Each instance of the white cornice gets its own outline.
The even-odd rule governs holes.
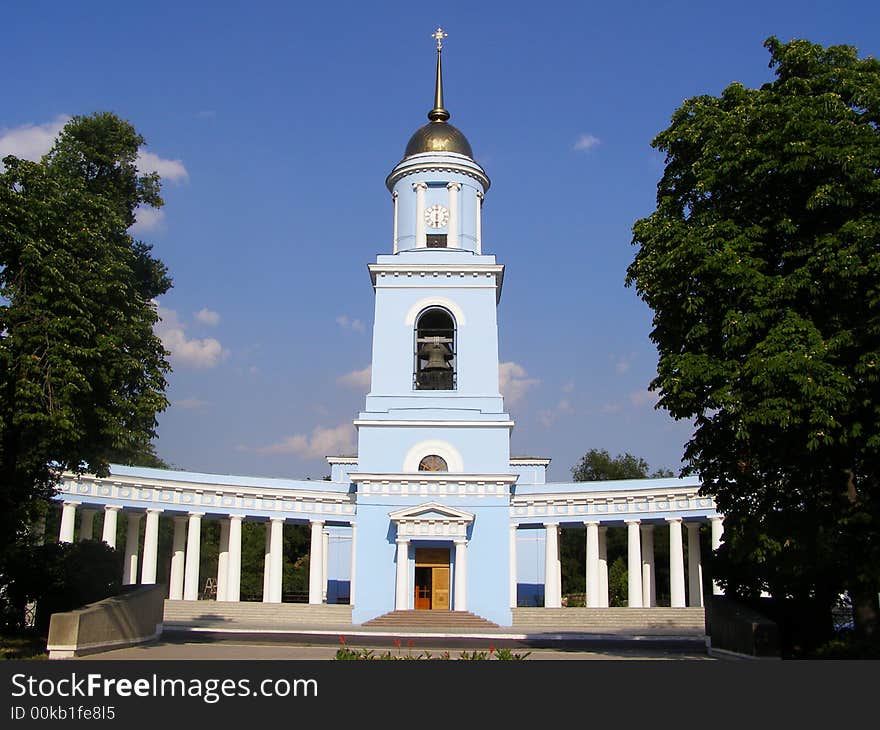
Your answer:
[[[351,481],[357,484],[377,482],[384,483],[407,484],[411,483],[420,484],[443,484],[447,483],[468,484],[477,484],[490,483],[502,485],[513,485],[517,480],[519,475],[511,474],[481,474],[442,472],[371,473],[362,472],[356,472],[349,475]]]
[[[421,427],[426,428],[467,427],[506,428],[513,429],[516,422],[512,420],[486,421],[469,421],[459,420],[453,421],[423,420],[379,420],[355,419],[352,424],[357,428],[364,426],[369,427]]]
[[[551,458],[541,458],[519,457],[511,457],[509,461],[510,465],[525,465],[546,466],[551,463]]]
[[[368,264],[372,285],[376,288],[379,275],[386,275],[398,281],[387,285],[392,286],[399,285],[409,279],[424,279],[428,278],[439,279],[463,279],[467,278],[478,281],[470,286],[479,285],[480,279],[494,279],[494,287],[500,289],[503,283],[504,266],[497,264],[436,264],[427,263],[423,264]]]

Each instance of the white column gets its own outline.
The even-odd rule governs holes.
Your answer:
[[[326,603],[327,599],[328,581],[328,574],[329,548],[330,536],[328,530],[323,530],[322,535],[322,563],[321,586],[321,593],[322,603]]]
[[[151,585],[156,583],[158,548],[158,539],[159,515],[164,510],[151,508],[146,510],[146,518],[143,555],[141,573],[141,584]]]
[[[670,584],[671,602],[671,607],[685,607],[685,594],[682,537],[681,527],[682,523],[682,518],[666,518],[669,525]]]
[[[183,596],[185,562],[186,528],[187,517],[179,515],[173,518],[174,529],[169,584],[169,598],[173,600],[182,600]]]
[[[243,515],[229,515],[228,561],[226,595],[226,600],[232,602],[240,602],[241,551],[241,540]]]
[[[407,610],[409,607],[408,584],[409,550],[409,540],[404,538],[399,538],[396,540],[397,550],[396,581],[395,602],[395,610]]]
[[[654,543],[654,525],[646,524],[641,525],[642,570],[643,607],[656,607],[656,601],[655,566]]]
[[[459,238],[460,222],[460,196],[461,184],[456,182],[452,182],[447,185],[448,192],[449,212],[449,218],[447,228],[447,247],[452,248],[460,248]]]
[[[425,212],[425,192],[427,188],[426,183],[420,182],[412,184],[416,194],[416,248],[422,248],[427,246]]]
[[[476,252],[479,256],[481,253],[481,211],[484,195],[477,191],[476,210],[476,223],[475,227],[476,247]]]
[[[76,507],[81,503],[77,502],[72,502],[64,501],[62,507],[61,520],[59,534],[59,542],[73,543],[74,538],[75,521]]]
[[[104,512],[102,534],[102,540],[110,547],[115,549],[116,545],[117,529],[118,514],[121,510],[121,507],[116,505],[105,505]]]
[[[545,524],[545,608],[556,608],[561,607],[561,587],[558,582],[559,570],[559,524]]]
[[[598,564],[599,586],[599,603],[600,607],[609,607],[609,591],[608,572],[607,549],[607,532],[608,528],[600,526],[598,533]]]
[[[457,611],[467,611],[467,541],[463,539],[455,541],[454,610]]]
[[[601,607],[600,592],[599,561],[599,523],[595,521],[584,522],[586,529],[586,573],[585,578],[586,584],[586,607]]]
[[[227,598],[229,551],[229,519],[220,519],[220,533],[218,551],[217,573],[216,584],[217,589],[216,594],[216,600],[225,602]]]
[[[82,509],[80,515],[80,532],[78,541],[93,540],[93,530],[95,510],[91,509]]]
[[[393,253],[398,253],[398,194],[396,191],[392,193],[393,209]]]
[[[510,594],[509,599],[511,608],[517,608],[517,602],[517,528],[516,524],[510,524],[509,549],[509,566],[510,588]]]
[[[201,521],[202,513],[189,513],[185,562],[184,591],[183,600],[198,600],[199,592],[200,553],[201,531]]]
[[[711,531],[711,546],[713,553],[718,550],[721,544],[723,536],[723,517],[719,516],[710,517]],[[723,591],[720,585],[715,581],[713,581],[713,595],[723,595]]]
[[[264,560],[263,593],[263,602],[271,602],[271,577],[272,565],[271,542],[271,521],[265,522],[266,528],[265,537]]]
[[[628,607],[642,608],[642,567],[640,537],[640,520],[635,520],[626,520],[628,539]]]
[[[356,557],[357,553],[356,549],[357,525],[353,523],[351,526],[351,547],[350,570],[349,601],[351,606],[355,605],[356,585],[356,574],[357,562]]]
[[[323,521],[310,521],[311,533],[309,572],[309,604],[322,604],[323,591],[324,553]]]
[[[137,580],[139,536],[139,526],[141,518],[141,513],[132,512],[127,514],[127,524],[125,550],[122,582],[124,585],[135,584]]]
[[[700,528],[700,523],[696,522],[687,523],[688,536],[687,540],[688,544],[688,605],[692,607],[699,607],[703,606],[702,572],[699,534]]]
[[[278,517],[270,518],[271,528],[271,535],[270,539],[271,547],[271,570],[270,601],[273,603],[282,603],[283,576],[283,536],[284,518]]]

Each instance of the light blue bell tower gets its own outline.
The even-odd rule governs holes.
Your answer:
[[[375,295],[371,389],[357,421],[358,454],[349,476],[357,488],[358,510],[355,563],[358,576],[353,598],[356,623],[395,609],[469,610],[501,624],[510,624],[508,545],[510,488],[517,479],[510,466],[509,440],[513,422],[505,411],[499,388],[497,317],[504,268],[483,251],[481,218],[483,198],[491,184],[464,135],[448,122],[450,115],[444,106],[441,59],[443,32],[438,28],[434,106],[428,114],[429,122],[412,134],[402,158],[385,180],[393,202],[392,253],[379,255],[369,269]],[[446,574],[442,571],[443,555],[449,555]]]

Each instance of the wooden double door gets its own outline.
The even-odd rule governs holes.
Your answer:
[[[416,548],[415,555],[414,605],[416,610],[450,610],[450,550],[446,548]]]

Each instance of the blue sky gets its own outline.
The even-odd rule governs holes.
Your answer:
[[[434,54],[431,33],[440,24],[449,34],[444,47],[446,105],[493,181],[484,206],[483,246],[507,267],[498,321],[508,409],[516,420],[512,453],[552,457],[551,479],[567,480],[570,468],[589,447],[644,456],[652,465],[677,469],[689,426],[654,410],[648,387],[656,366],[648,309],[622,281],[635,249],[630,245],[632,221],[651,212],[664,161],[649,145],[685,97],[718,93],[734,79],[752,87],[772,78],[763,41],[768,36],[856,46],[862,55],[880,55],[880,5],[873,2],[648,2],[444,3],[150,2],[29,2],[8,4],[3,12],[6,67],[0,111],[0,154],[40,155],[66,116],[110,110],[131,121],[147,141],[143,164],[165,175],[163,215],[141,219],[139,235],[169,267],[176,286],[161,299],[162,335],[172,353],[171,406],[159,419],[158,453],[174,465],[198,471],[318,478],[329,472],[322,455],[353,450],[352,419],[363,406],[363,372],[370,362],[373,299],[366,264],[391,250],[391,202],[383,181],[431,106]]]

